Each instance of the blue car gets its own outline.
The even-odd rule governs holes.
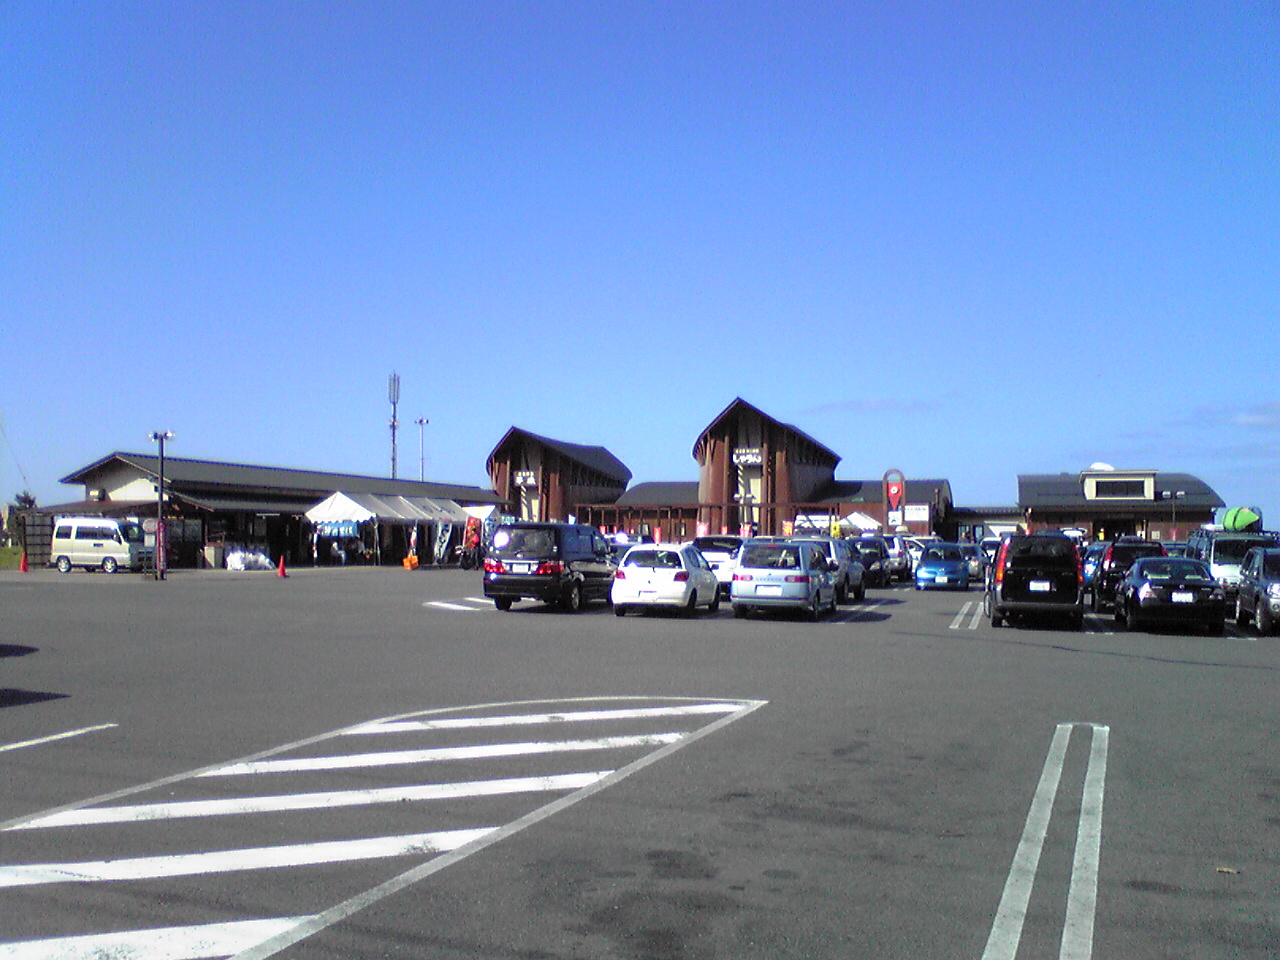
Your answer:
[[[931,588],[950,588],[968,590],[970,583],[970,565],[960,543],[930,543],[925,547],[915,569],[915,589],[920,590]]]

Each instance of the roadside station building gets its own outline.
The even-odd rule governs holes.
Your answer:
[[[1156,540],[1185,540],[1190,532],[1214,521],[1215,511],[1226,504],[1206,482],[1186,473],[1164,473],[1154,470],[1119,470],[1097,467],[1080,472],[1051,475],[1022,475],[1018,476],[1019,504],[1025,528],[1030,532],[1043,529],[1080,529],[1087,539],[1111,539],[1124,535],[1137,535]]]
[[[612,500],[578,505],[579,518],[608,532],[621,531],[640,538],[682,539],[714,533],[783,534],[803,530],[827,533],[834,529],[846,534],[863,530],[893,530],[904,528],[914,533],[928,533],[948,523],[952,497],[946,480],[908,480],[900,477],[896,504],[888,474],[882,481],[839,481],[834,475],[841,456],[796,427],[777,420],[739,397],[714,418],[696,440],[692,452],[699,469],[698,481],[642,483]]]
[[[312,563],[315,558],[314,526],[305,519],[307,511],[337,492],[357,496],[374,508],[375,524],[360,532],[361,559],[399,564],[409,548],[410,526],[449,523],[453,537],[460,537],[467,508],[498,508],[505,504],[493,491],[471,486],[302,470],[165,456],[164,463],[165,526],[171,567],[221,566],[220,558],[235,545],[290,564]],[[85,515],[146,519],[156,517],[160,463],[157,455],[115,452],[64,477],[61,482],[84,486],[83,500],[29,511],[27,524],[29,561],[35,566],[49,562],[47,531],[54,516]],[[409,512],[400,499],[413,501]],[[426,555],[424,530],[422,555]]]

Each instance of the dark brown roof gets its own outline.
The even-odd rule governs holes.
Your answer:
[[[488,462],[492,463],[499,450],[515,437],[522,437],[553,450],[565,457],[619,482],[624,487],[632,479],[632,473],[625,464],[604,447],[569,443],[538,435],[514,426],[508,430],[489,456]]]

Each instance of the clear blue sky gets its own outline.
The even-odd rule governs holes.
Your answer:
[[[400,476],[418,476],[418,417],[425,417],[428,479],[485,485],[484,460],[510,426],[612,450],[642,480],[694,480],[696,435],[738,395],[840,453],[839,478],[946,476],[960,505],[1014,504],[1018,473],[1075,472],[1095,462],[1200,475],[1232,505],[1257,504],[1280,527],[1280,406],[1276,367],[1280,272],[1280,15],[1272,2],[954,3],[67,2],[10,0],[0,14],[0,315],[3,319],[1,497],[29,486],[43,504],[78,496],[58,478],[116,449],[148,451],[150,430],[175,430],[171,455],[372,474],[389,473],[387,375],[402,375]]]

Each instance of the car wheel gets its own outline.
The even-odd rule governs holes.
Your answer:
[[[682,616],[687,619],[691,619],[696,616],[697,600],[697,594],[695,589],[691,593],[687,602],[682,609]]]
[[[575,582],[571,584],[567,592],[564,597],[562,606],[565,612],[571,613],[575,613],[579,612],[582,606],[583,598],[581,585]]]
[[[1141,623],[1140,618],[1136,615],[1135,611],[1129,610],[1126,616],[1126,625],[1128,629],[1135,632],[1141,629]]]
[[[1238,594],[1236,599],[1235,616],[1235,621],[1237,626],[1243,628],[1248,624],[1251,618],[1248,611],[1245,610],[1243,602],[1243,594]]]
[[[745,619],[748,615],[748,610],[745,606],[736,604],[732,606],[734,617],[737,619]]]
[[[811,622],[817,622],[820,618],[821,613],[818,595],[816,593],[811,596],[808,607],[806,611],[806,618]]]
[[[510,610],[513,604],[513,598],[508,597],[504,598],[494,598],[494,603],[497,610],[505,612]]]
[[[1079,631],[1083,629],[1084,623],[1084,617],[1083,612],[1071,614],[1068,621],[1070,628],[1075,631]]]
[[[614,604],[614,612],[616,617],[624,617],[627,613],[627,606],[619,604]]]
[[[715,613],[718,611],[720,604],[720,594],[718,588],[713,594],[712,599],[707,608],[708,613]]]
[[[1124,622],[1126,618],[1125,606],[1118,597],[1117,600],[1113,607],[1113,621],[1118,624]]]
[[[855,590],[853,595],[856,602],[861,602],[865,600],[866,594],[865,583],[859,583]]]
[[[1223,622],[1216,621],[1206,624],[1206,631],[1209,636],[1223,636],[1225,629],[1225,617]]]
[[[847,603],[848,599],[848,587],[847,583],[842,582],[836,591],[833,602],[833,607],[842,604]]]
[[[1256,601],[1254,611],[1254,623],[1256,631],[1260,636],[1269,636],[1274,630],[1275,624],[1264,603],[1260,601]]]
[[[118,565],[114,557],[107,557],[102,561],[101,568],[104,573],[113,574],[117,571]]]
[[[1096,588],[1091,591],[1091,603],[1090,601],[1091,610],[1096,613],[1101,611],[1102,606],[1098,591]]]
[[[72,565],[68,557],[59,557],[56,564],[58,571],[65,574],[70,572],[72,568]]]

